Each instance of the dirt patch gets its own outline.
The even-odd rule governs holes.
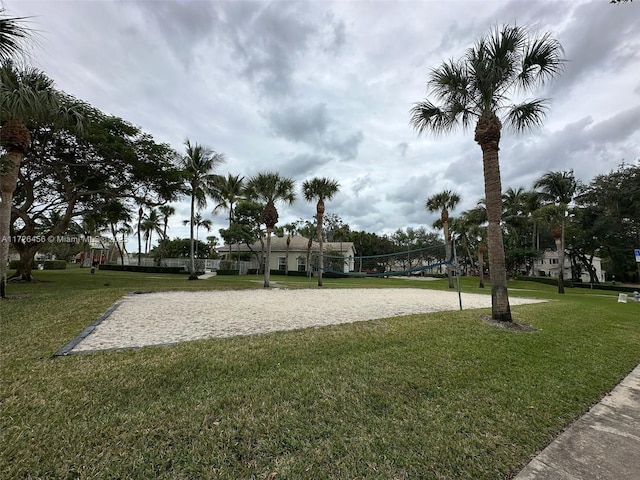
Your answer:
[[[495,320],[489,315],[484,315],[479,315],[483,321],[488,324],[502,329],[514,331],[521,331],[526,332],[537,331],[537,329],[531,325],[516,323],[518,322],[508,322]]]

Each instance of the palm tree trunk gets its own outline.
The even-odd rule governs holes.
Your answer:
[[[2,201],[0,204],[0,298],[6,298],[6,290],[10,237],[12,198],[17,184],[19,169],[23,159],[24,155],[21,151],[10,151],[6,155],[9,165],[8,171],[0,176],[0,192]]]
[[[195,194],[192,194],[191,198],[190,215],[190,271],[189,280],[197,280],[198,278],[195,272],[194,238],[194,230],[193,230],[195,211]]]
[[[484,257],[485,249],[484,245],[481,244],[478,249],[478,258],[479,280],[479,288],[485,288],[484,281]]]
[[[322,275],[324,267],[323,252],[323,246],[322,223],[322,214],[318,212],[317,217],[317,231],[319,246],[319,268],[317,274],[318,281],[318,285],[320,288],[323,284],[322,279]]]
[[[565,226],[564,211],[561,225],[560,247],[558,253],[559,270],[558,281],[558,294],[565,294],[564,283],[564,244],[565,230]]]
[[[138,265],[141,265],[141,256],[142,252],[141,251],[142,247],[141,230],[141,225],[143,212],[143,208],[141,207],[140,206],[138,213],[139,213],[138,222],[137,236],[138,238]]]
[[[501,225],[502,199],[500,170],[498,153],[501,127],[500,121],[494,113],[484,113],[478,121],[475,134],[475,139],[482,149],[483,157],[483,166],[485,189],[486,208],[488,223],[488,250],[492,300],[492,316],[493,320],[511,322],[512,320],[508,295],[503,237]]]
[[[452,258],[451,240],[451,236],[449,231],[448,222],[443,222],[443,230],[445,241],[445,247],[446,261],[449,262]],[[447,262],[446,266],[446,270],[448,279],[448,284],[449,288],[454,288],[452,274],[451,264]]]
[[[265,263],[264,272],[264,287],[267,288],[271,285],[269,283],[270,279],[270,265],[271,243],[271,235],[272,231],[269,227],[267,230],[267,239]]]

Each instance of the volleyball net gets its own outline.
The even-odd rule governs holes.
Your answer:
[[[454,253],[446,259],[444,244],[434,246],[410,250],[400,251],[387,254],[364,256],[346,256],[330,250],[323,253],[321,265],[319,252],[313,252],[310,257],[310,265],[314,271],[320,270],[324,273],[328,273],[339,276],[370,277],[378,277],[424,275],[446,272],[446,266],[454,263]]]

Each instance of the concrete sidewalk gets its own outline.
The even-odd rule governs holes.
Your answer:
[[[516,476],[514,480],[615,480],[640,479],[640,364],[608,395],[573,424],[537,456]]]

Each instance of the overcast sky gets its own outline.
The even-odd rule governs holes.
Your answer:
[[[1,0],[10,15],[33,17],[29,25],[40,32],[30,60],[54,79],[58,88],[136,125],[182,153],[185,138],[226,154],[227,162],[217,173],[250,176],[270,169],[295,179],[299,191],[302,181],[321,175],[339,180],[341,193],[327,204],[327,213],[337,213],[353,229],[386,234],[405,227],[429,226],[437,217],[423,209],[426,198],[447,188],[458,192],[463,200],[453,215],[473,207],[484,196],[481,153],[471,130],[440,137],[418,136],[409,123],[409,111],[414,103],[429,97],[426,87],[427,73],[444,60],[457,57],[494,26],[510,23],[550,32],[562,43],[568,62],[563,76],[534,96],[553,99],[544,127],[522,135],[503,131],[500,156],[503,189],[530,186],[545,171],[574,169],[576,177],[584,181],[640,158],[640,1],[613,6],[608,0],[576,1],[315,1],[311,2],[185,1],[61,1]],[[279,206],[280,225],[301,218],[312,220],[316,208],[300,196],[292,207]],[[181,225],[189,215],[187,201],[177,204],[178,213],[171,223],[170,237],[188,237],[188,228]],[[216,230],[227,225],[226,212],[211,216],[212,203],[202,215],[213,220]]]

